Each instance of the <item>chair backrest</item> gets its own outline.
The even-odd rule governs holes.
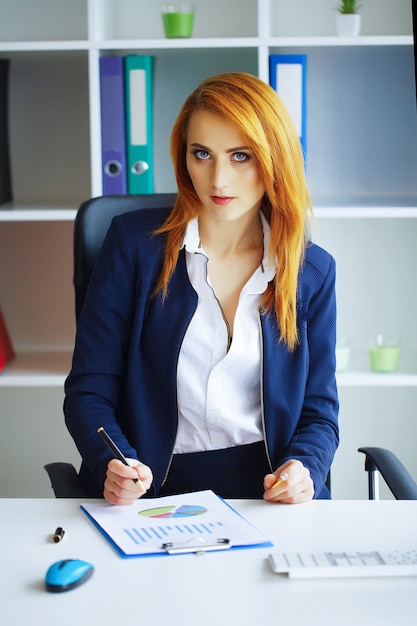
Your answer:
[[[156,194],[109,196],[102,196],[90,199],[82,203],[77,213],[74,226],[74,271],[75,309],[77,322],[84,302],[85,296],[95,261],[113,217],[131,211],[147,208],[172,208],[176,199],[176,193],[161,193]]]

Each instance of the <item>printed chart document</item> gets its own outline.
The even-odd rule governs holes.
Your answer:
[[[166,546],[171,544],[185,552],[200,551],[193,548],[198,547],[203,551],[219,543],[219,549],[226,544],[231,547],[263,547],[272,545],[264,536],[229,505],[211,491],[209,490],[158,498],[140,499],[128,506],[114,506],[107,503],[83,503],[81,509],[119,553],[122,557],[131,557],[168,554]]]

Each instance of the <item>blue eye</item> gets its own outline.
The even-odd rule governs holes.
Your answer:
[[[249,159],[249,155],[247,153],[241,152],[235,152],[232,157],[234,161],[241,162],[243,162]]]
[[[210,154],[205,150],[199,149],[195,150],[194,149],[193,153],[197,159],[202,160],[206,160],[210,158]]]

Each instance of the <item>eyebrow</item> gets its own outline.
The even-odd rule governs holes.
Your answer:
[[[246,150],[247,151],[252,149],[248,146],[236,146],[238,147],[231,148],[226,150],[226,153],[232,153]],[[211,153],[211,149],[208,147],[198,143],[193,143],[189,145],[191,146],[189,147],[196,147],[200,149],[204,150]]]

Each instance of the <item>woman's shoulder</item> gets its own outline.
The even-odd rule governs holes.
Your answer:
[[[309,243],[305,252],[305,259],[300,272],[298,289],[299,307],[301,311],[306,311],[312,298],[327,284],[330,289],[333,289],[335,280],[335,261],[331,254],[316,244]]]
[[[330,271],[334,268],[335,264],[334,258],[328,251],[316,244],[309,242],[307,245],[305,253],[305,261],[303,271],[316,273],[324,277],[328,275]]]
[[[131,259],[137,267],[152,267],[159,262],[164,250],[164,241],[162,236],[155,236],[155,232],[163,223],[169,214],[170,209],[151,208],[153,209],[140,209],[123,213],[113,218],[102,248],[106,263],[110,258],[119,259]]]
[[[154,250],[163,245],[161,237],[155,236],[155,232],[164,222],[172,209],[166,208],[152,208],[150,209],[140,209],[121,214],[113,219],[109,232],[110,236],[120,237],[133,249],[149,249]]]
[[[151,208],[147,209],[139,209],[127,212],[116,217],[114,221],[120,221],[126,230],[134,232],[141,235],[151,234],[162,225],[170,213],[171,209],[167,208]]]

